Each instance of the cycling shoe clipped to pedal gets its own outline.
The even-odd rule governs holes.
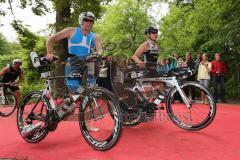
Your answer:
[[[41,128],[42,124],[40,122],[36,124],[31,124],[24,126],[21,132],[22,137],[26,138],[27,137],[34,134]]]

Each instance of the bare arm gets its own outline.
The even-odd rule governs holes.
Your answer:
[[[54,45],[56,42],[61,40],[65,38],[70,38],[72,34],[75,30],[75,27],[69,27],[71,28],[67,28],[53,35],[48,38],[46,44],[47,52],[47,56],[51,58],[52,56],[53,58],[53,49]]]
[[[9,67],[7,67],[3,68],[0,72],[0,76],[2,76],[6,73],[9,72]]]
[[[136,51],[132,57],[133,61],[139,64],[141,63],[145,63],[144,62],[140,60],[141,55],[146,51],[148,50],[148,46],[146,42],[145,42],[141,44]]]
[[[96,51],[100,56],[102,54],[103,50],[102,49],[102,45],[101,40],[98,35],[95,35],[95,45]]]

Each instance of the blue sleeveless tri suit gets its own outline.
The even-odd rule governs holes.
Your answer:
[[[65,75],[68,76],[74,73],[84,72],[86,68],[82,68],[82,66],[75,65],[81,60],[85,60],[90,53],[91,49],[93,49],[95,46],[95,36],[93,32],[91,32],[86,36],[83,35],[80,27],[77,27],[71,38],[68,39],[68,60],[67,58],[68,63],[66,64],[65,71]],[[66,84],[69,91],[74,92],[77,90],[80,84],[80,79],[72,78],[67,78],[66,80]],[[91,78],[88,77],[89,86],[90,85],[94,85],[97,83],[96,82],[95,78],[91,77]]]

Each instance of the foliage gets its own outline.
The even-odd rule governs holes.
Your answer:
[[[206,52],[210,53],[210,61],[213,57],[214,53],[218,52],[222,53],[222,58],[227,64],[229,69],[229,73],[227,78],[231,80],[227,83],[228,90],[236,89],[232,86],[235,82],[239,83],[240,79],[239,63],[240,57],[240,43],[239,39],[240,35],[240,28],[238,27],[240,24],[239,15],[240,17],[240,3],[234,0],[223,1],[221,0],[191,0],[185,1],[181,0],[177,0],[171,3],[170,11],[168,15],[162,19],[160,31],[161,32],[159,44],[161,45],[162,54],[165,55],[171,54],[174,52],[179,52],[183,56],[186,51],[190,51],[194,54],[199,53]],[[235,93],[239,93],[239,91]]]
[[[143,42],[146,38],[143,33],[144,29],[154,21],[147,15],[149,7],[154,3],[160,3],[163,1],[168,1],[170,5],[170,12],[159,22],[160,30],[160,37],[158,42],[161,49],[161,55],[166,56],[175,52],[179,52],[182,57],[187,50],[193,54],[206,52],[210,53],[210,61],[214,53],[219,52],[223,54],[223,60],[227,63],[229,70],[227,77],[227,81],[226,85],[229,97],[239,97],[240,66],[239,62],[240,58],[240,18],[240,2],[233,0],[176,0],[117,0],[113,1],[109,0],[92,0],[86,1],[81,0],[61,1],[53,0],[52,3],[56,12],[56,17],[55,31],[58,31],[66,27],[78,25],[78,14],[84,11],[90,11],[94,13],[98,20],[94,25],[93,31],[100,35],[106,50],[111,42],[117,44],[114,50],[106,52],[104,54],[113,54],[120,57],[129,58],[135,51],[139,44]],[[12,24],[18,35],[19,44],[7,42],[5,38],[0,33],[0,68],[7,64],[14,58],[21,57],[24,61],[25,79],[21,85],[24,92],[33,88],[41,87],[42,83],[38,83],[38,85],[34,85],[39,79],[39,73],[33,70],[29,57],[29,52],[33,50],[45,54],[45,38],[31,32],[27,28],[22,22],[15,19]],[[34,13],[39,16],[50,10],[45,4],[46,0],[21,0],[15,3],[23,9],[28,6],[32,7]],[[14,13],[12,5],[13,0],[0,0],[0,4],[8,2],[10,10]],[[64,47],[57,48],[55,52],[66,56]],[[0,9],[0,16],[4,16],[4,10]],[[59,43],[60,46],[64,43]]]
[[[99,33],[102,38],[104,43],[107,44],[110,42],[116,43],[119,46],[121,42],[126,41],[130,42],[130,47],[126,48],[124,46],[116,48],[114,51],[114,55],[118,55],[124,57],[128,57],[132,55],[136,49],[137,46],[144,41],[145,37],[144,36],[144,29],[150,24],[150,20],[147,14],[147,7],[150,3],[148,1],[138,0],[117,0],[114,4],[106,8],[106,12],[101,20],[99,20],[96,26],[96,32]]]
[[[0,55],[3,55],[7,53],[7,45],[8,43],[6,39],[5,38],[1,32],[0,35]]]

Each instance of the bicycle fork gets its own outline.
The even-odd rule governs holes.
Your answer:
[[[189,109],[192,107],[191,101],[190,103],[186,95],[183,90],[180,86],[178,81],[176,79],[172,79],[174,80],[172,81],[174,86],[175,86],[181,97],[183,101]]]

